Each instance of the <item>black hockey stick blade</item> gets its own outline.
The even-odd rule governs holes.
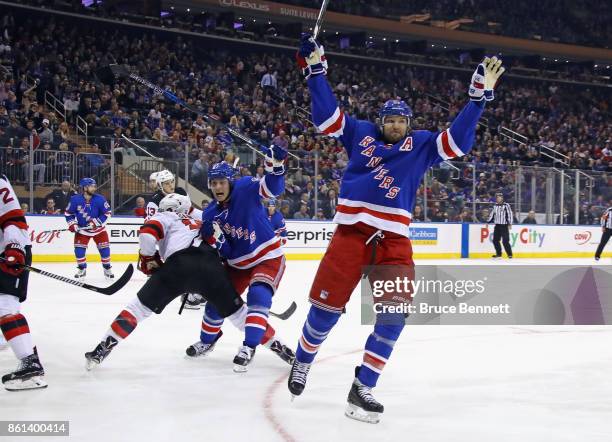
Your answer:
[[[279,313],[276,313],[271,311],[268,313],[272,316],[273,316],[282,320],[286,320],[290,318],[296,310],[297,308],[297,304],[293,301],[289,307],[283,312]]]
[[[84,284],[83,288],[95,291],[107,295],[112,295],[118,291],[126,285],[130,280],[134,271],[134,266],[130,263],[122,275],[111,285],[107,287],[102,288],[93,286],[88,284]]]
[[[133,265],[129,264],[123,274],[111,285],[107,287],[99,287],[59,275],[34,267],[26,265],[23,266],[25,270],[32,272],[54,279],[79,287],[106,295],[112,295],[124,287],[131,278],[134,272]],[[0,260],[5,261],[5,258],[0,257]]]

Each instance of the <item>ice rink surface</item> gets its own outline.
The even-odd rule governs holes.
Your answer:
[[[445,442],[450,441],[612,441],[612,327],[596,326],[551,327],[539,326],[414,326],[405,329],[374,393],[386,410],[379,425],[370,425],[345,418],[343,413],[355,366],[360,363],[366,336],[371,332],[371,326],[360,326],[359,297],[354,295],[346,313],[321,349],[304,393],[292,403],[285,384],[289,366],[261,346],[247,374],[232,372],[232,359],[243,338],[229,323],[224,326],[224,335],[208,359],[186,360],[183,350],[198,339],[202,311],[185,311],[177,317],[179,304],[176,300],[160,315],[147,319],[123,342],[95,372],[85,372],[83,354],[97,344],[113,319],[143,284],[145,277],[138,272],[125,288],[110,298],[32,274],[29,300],[22,306],[47,373],[47,390],[13,393],[0,389],[0,420],[70,420],[70,440],[81,441],[383,441]],[[279,335],[294,348],[309,305],[306,300],[318,261],[290,261],[272,310],[282,311],[295,299],[299,309],[289,321],[271,320]],[[17,363],[10,349],[0,352],[0,373],[11,371]],[[72,277],[74,264],[37,264],[41,268]],[[88,283],[105,285],[100,264],[90,264]],[[549,260],[558,264],[593,264],[592,260]],[[467,260],[426,261],[422,264],[467,264]],[[521,259],[512,264],[543,264],[547,261]],[[114,265],[117,274],[125,268],[124,262]],[[20,437],[11,440],[21,441],[45,439]]]

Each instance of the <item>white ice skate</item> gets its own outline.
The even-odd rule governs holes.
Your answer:
[[[233,361],[234,365],[234,372],[238,373],[242,373],[248,371],[248,366],[251,362],[254,357],[255,353],[255,348],[244,345],[238,349],[239,350]]]
[[[114,280],[114,274],[111,267],[108,268],[104,268],[104,275],[106,280],[110,281]]]

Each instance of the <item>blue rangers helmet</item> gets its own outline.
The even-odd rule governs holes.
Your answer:
[[[387,100],[379,112],[380,121],[382,126],[384,123],[385,117],[390,116],[402,116],[408,118],[408,123],[413,115],[411,108],[402,100],[395,100]]]
[[[235,167],[224,161],[215,164],[209,169],[208,173],[208,177],[209,187],[212,180],[217,179],[227,179],[231,185],[234,180],[234,176],[236,173]]]
[[[91,185],[97,185],[95,179],[86,177],[87,178],[82,178],[79,183],[80,187],[83,188],[84,188]]]

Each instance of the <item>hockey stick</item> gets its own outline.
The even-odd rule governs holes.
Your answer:
[[[108,223],[104,225],[107,226],[116,225],[125,226],[142,226],[142,224],[132,223]],[[53,229],[45,231],[38,232],[38,234],[46,233],[59,232],[63,232],[71,230],[68,228],[63,228],[61,229]],[[74,233],[78,233],[79,230],[78,230]]]
[[[152,154],[147,150],[133,141],[129,138],[122,134],[121,137],[137,148],[141,150],[154,159],[158,160],[162,160],[164,158],[162,158],[155,156]]]
[[[323,0],[318,16],[313,32],[313,37],[316,41],[317,36],[321,29],[323,22],[324,15],[326,11],[327,7],[329,3],[329,0]]]
[[[289,307],[285,311],[280,313],[276,313],[272,311],[269,311],[269,315],[273,316],[282,320],[286,320],[291,317],[296,310],[297,308],[297,304],[293,301]]]
[[[129,70],[127,65],[111,64],[98,70],[98,77],[103,83],[108,84],[113,82],[118,79],[131,79],[165,97],[171,101],[200,116],[208,123],[215,126],[219,126],[226,130],[233,136],[241,140],[252,150],[257,154],[265,157],[265,153],[261,151],[259,143],[210,115],[201,111],[185,102],[168,90],[163,89]],[[299,160],[298,156],[288,152],[288,154]]]
[[[54,279],[79,287],[106,295],[112,295],[124,287],[131,278],[134,270],[132,264],[129,264],[123,274],[111,285],[107,287],[99,287],[59,275],[49,272],[27,265],[21,266],[26,270],[32,272]],[[6,258],[0,256],[0,261],[6,262]]]

